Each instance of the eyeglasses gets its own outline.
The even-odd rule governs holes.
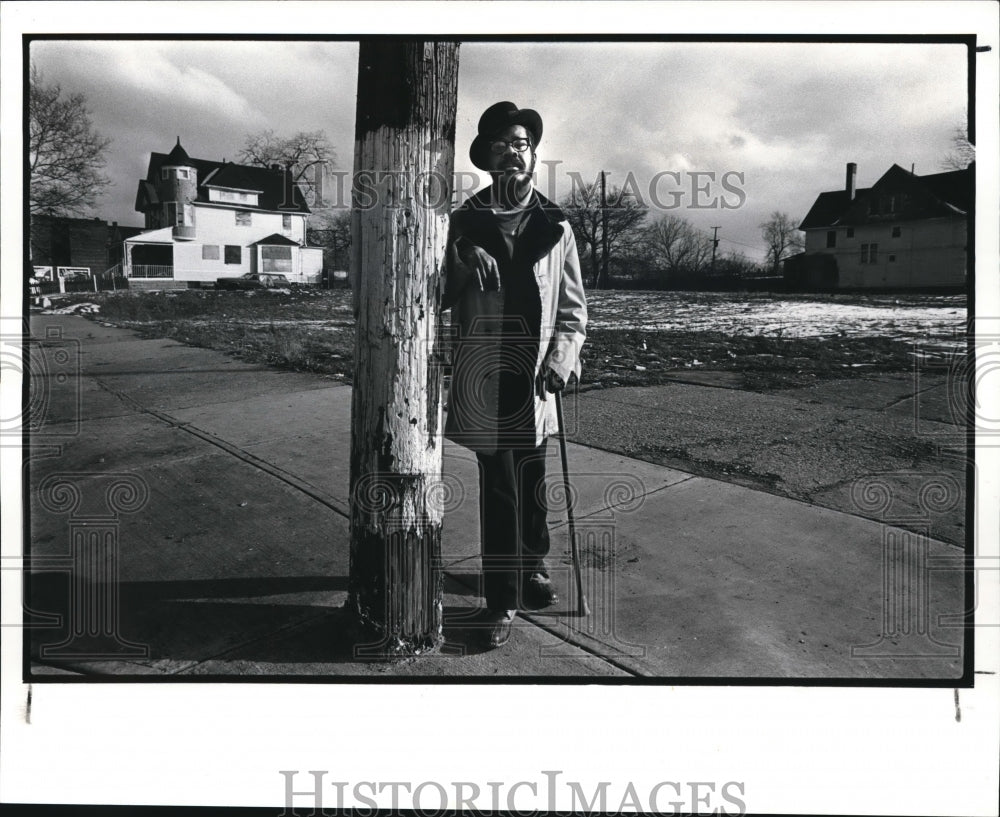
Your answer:
[[[505,153],[508,147],[512,147],[519,153],[523,153],[531,148],[531,144],[529,140],[524,138],[518,138],[509,141],[505,140],[496,140],[490,143],[490,147],[491,151],[496,154],[501,154]]]

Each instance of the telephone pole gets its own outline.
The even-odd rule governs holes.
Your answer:
[[[369,643],[356,648],[373,656],[417,654],[438,645],[442,638],[441,508],[442,372],[438,357],[441,280],[449,219],[457,93],[459,43],[412,40],[360,41],[354,168],[355,174],[351,232],[351,272],[357,321],[352,402],[350,484],[350,563],[347,610]]]
[[[713,226],[713,237],[712,252],[711,265],[710,270],[713,275],[715,271],[716,254],[719,241],[717,237],[719,226]]]
[[[609,246],[607,224],[606,173],[602,169],[601,174],[601,197],[602,219],[602,254],[601,271],[600,275],[602,283],[594,288],[598,289],[607,287],[608,279],[608,264]]]

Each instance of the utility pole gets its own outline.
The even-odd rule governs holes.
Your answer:
[[[438,645],[442,638],[441,508],[442,374],[439,357],[441,276],[445,258],[453,173],[459,44],[455,42],[407,40],[360,41],[353,191],[351,273],[357,322],[351,421],[349,615],[372,642],[355,648],[361,653],[376,656],[417,654]]]
[[[607,224],[606,172],[601,170],[601,196],[602,218],[602,250],[601,273],[600,272],[601,284],[594,288],[607,288],[608,282],[608,264],[609,246]]]
[[[712,252],[711,265],[710,270],[713,275],[715,271],[716,254],[719,241],[717,237],[719,226],[713,226],[713,239]]]

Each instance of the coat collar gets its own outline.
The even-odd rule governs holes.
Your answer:
[[[524,242],[531,263],[535,263],[546,255],[561,239],[563,235],[562,223],[567,219],[560,208],[536,190],[533,190],[531,200],[528,205],[528,220],[524,227],[521,238]],[[491,188],[487,187],[477,193],[461,205],[459,209],[470,213],[472,230],[493,237],[492,233],[497,233],[496,238],[499,239],[499,233],[492,218]]]

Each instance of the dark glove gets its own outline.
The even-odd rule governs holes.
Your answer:
[[[539,394],[542,400],[547,400],[547,393],[552,393],[561,392],[565,387],[565,383],[563,379],[554,369],[546,368],[539,372],[538,379],[538,388]]]

